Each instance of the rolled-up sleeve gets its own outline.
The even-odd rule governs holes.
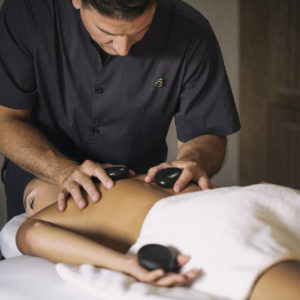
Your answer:
[[[33,32],[31,24],[30,4],[25,0],[6,0],[3,5],[0,11],[0,105],[15,109],[32,109],[35,103],[37,95],[36,88],[36,83],[34,71],[34,62],[33,57],[34,47]]]
[[[205,26],[195,32],[194,38],[190,44],[186,57],[184,78],[177,111],[175,115],[178,140],[185,142],[191,139],[204,134],[227,135],[235,132],[240,129],[240,124],[238,115],[228,78],[226,72],[221,52],[215,36],[208,22]]]

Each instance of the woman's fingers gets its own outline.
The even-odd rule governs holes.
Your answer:
[[[165,275],[165,273],[162,269],[158,269],[151,271],[149,271],[141,266],[138,262],[137,258],[129,258],[126,265],[125,266],[124,272],[131,275],[140,281],[149,283],[157,281],[160,278]]]
[[[199,274],[199,271],[195,269],[193,269],[189,271],[184,273],[179,274],[177,273],[169,273],[157,280],[156,283],[159,286],[181,286],[190,284]]]
[[[159,286],[163,286],[167,287],[168,286],[179,285],[183,285],[185,284],[187,279],[183,274],[170,273],[168,274],[156,281],[156,284]]]
[[[158,269],[151,271],[149,271],[144,268],[140,266],[136,258],[128,260],[127,268],[125,272],[131,275],[140,281],[154,284],[160,286],[177,286],[186,285],[190,283],[199,275],[199,271],[196,269],[192,269],[184,273],[173,273],[175,272],[165,273],[162,269]],[[177,262],[179,266],[184,265],[190,258],[185,255],[177,255]]]
[[[157,285],[162,286],[179,286],[188,284],[192,281],[198,276],[199,272],[197,269],[193,269],[183,273],[173,273],[175,272],[168,273],[164,276],[158,280],[156,282]],[[190,256],[179,254],[176,258],[178,268],[180,268],[184,265],[190,260]]]
[[[185,255],[181,254],[177,255],[177,259],[176,257],[178,267],[181,267],[185,264],[190,260],[190,256]]]
[[[193,280],[201,274],[201,270],[194,268],[184,274],[191,280]]]
[[[158,269],[150,272],[147,271],[147,274],[145,274],[145,280],[143,281],[147,282],[152,283],[150,282],[155,282],[161,278],[165,275],[165,273],[162,269]]]

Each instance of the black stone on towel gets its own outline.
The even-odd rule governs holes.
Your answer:
[[[166,188],[171,188],[175,185],[174,184],[180,176],[182,172],[182,169],[177,168],[173,167],[174,168],[169,168],[163,169],[157,172],[154,179],[155,182],[158,186]]]
[[[166,272],[168,272],[174,270],[176,266],[176,256],[174,252],[167,247],[157,244],[149,244],[144,246],[139,250],[137,255],[139,263],[141,266],[150,271],[157,269],[162,269]]]
[[[111,179],[116,180],[125,179],[130,177],[129,168],[125,166],[118,166],[116,167],[111,167],[105,168],[105,170],[108,175]]]

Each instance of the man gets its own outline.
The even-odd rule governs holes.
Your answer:
[[[184,170],[173,188],[178,193],[192,180],[196,181],[203,190],[212,187],[209,178],[219,170],[224,159],[227,135],[237,131],[240,127],[235,105],[219,48],[209,23],[201,14],[179,0],[45,0],[41,1],[11,0],[4,2],[0,17],[0,127],[0,151],[7,159],[3,173],[6,191],[9,218],[23,210],[21,196],[28,180],[34,175],[49,182],[61,186],[57,205],[61,211],[65,209],[67,196],[71,193],[80,209],[86,206],[83,190],[87,192],[96,203],[101,197],[90,178],[94,176],[99,179],[107,189],[114,185],[103,169],[109,164],[115,165],[124,164],[132,169],[131,174],[149,172],[144,181],[151,182],[158,169],[175,166]],[[178,153],[176,161],[166,163],[167,146],[165,140],[170,122],[175,115],[178,140]]]

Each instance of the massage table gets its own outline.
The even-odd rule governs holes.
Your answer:
[[[292,189],[270,184],[260,184],[246,187],[229,187],[168,197],[156,203],[146,217],[139,237],[130,250],[134,253],[144,245],[154,242],[163,245],[167,240],[170,245],[175,245],[180,252],[191,255],[191,261],[183,268],[200,267],[205,275],[194,282],[191,288],[185,287],[162,288],[139,282],[127,275],[102,268],[97,268],[90,265],[72,266],[64,264],[54,264],[43,259],[29,256],[21,256],[15,244],[15,237],[17,229],[26,217],[21,215],[12,219],[5,225],[0,234],[0,244],[2,253],[7,259],[0,262],[0,299],[11,300],[86,299],[135,300],[242,300],[247,298],[255,281],[262,272],[275,263],[288,258],[300,259],[300,224],[298,219],[300,214],[300,193]],[[189,228],[193,228],[193,235],[189,234]],[[183,224],[185,228],[180,236],[177,232],[182,232]]]

